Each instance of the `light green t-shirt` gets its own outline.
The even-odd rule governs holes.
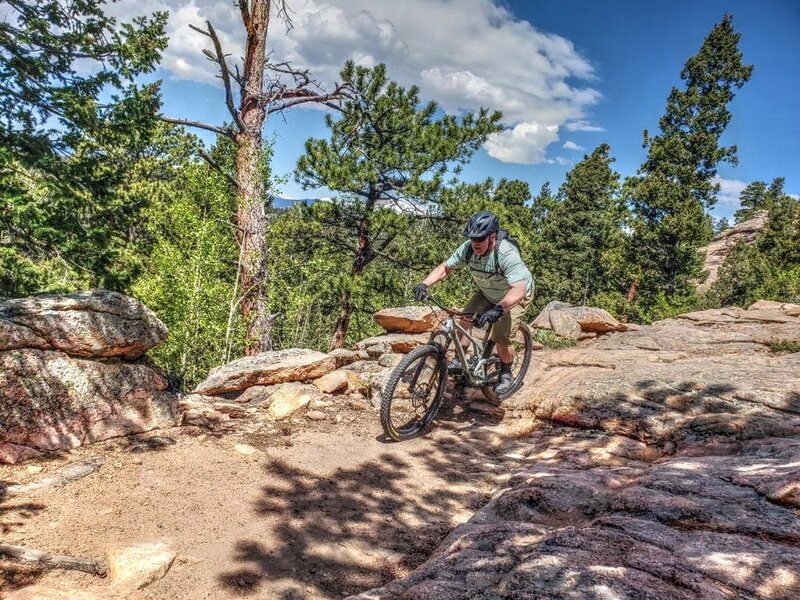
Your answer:
[[[491,250],[481,257],[473,252],[468,265],[472,278],[485,297],[491,302],[498,303],[506,295],[512,284],[524,280],[526,284],[526,296],[531,297],[534,287],[532,275],[523,262],[515,245],[504,239],[497,246],[497,252]],[[448,268],[454,269],[466,264],[467,250],[471,244],[469,240],[458,247],[445,263]],[[499,262],[499,273],[497,268]]]

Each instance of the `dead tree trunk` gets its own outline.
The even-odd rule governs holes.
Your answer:
[[[239,314],[246,327],[245,354],[250,355],[271,349],[271,325],[275,315],[269,315],[267,288],[268,279],[267,208],[268,204],[263,151],[263,127],[269,114],[311,101],[338,109],[337,102],[351,91],[351,85],[337,85],[332,92],[326,93],[311,79],[307,70],[295,69],[286,63],[272,64],[267,61],[267,38],[272,0],[238,0],[237,4],[246,33],[246,43],[242,72],[237,65],[230,65],[215,29],[208,21],[205,30],[191,26],[195,30],[211,39],[214,51],[204,50],[204,54],[217,66],[224,88],[226,105],[233,121],[224,127],[185,119],[162,117],[164,121],[207,130],[227,137],[235,143],[236,174],[224,173],[236,190],[237,201],[236,228],[242,255],[238,274],[241,296],[234,304],[239,306]],[[289,23],[285,0],[277,0],[277,13]],[[205,152],[200,154],[214,168],[222,170]],[[234,100],[234,84],[237,84],[240,101],[237,109]]]
[[[241,316],[246,327],[245,355],[251,355],[272,349],[270,330],[271,324],[267,302],[267,278],[268,274],[266,197],[264,175],[261,163],[262,159],[262,131],[266,116],[266,109],[260,102],[264,85],[266,61],[266,44],[269,21],[270,0],[254,0],[249,12],[243,1],[242,15],[247,34],[247,43],[244,61],[239,116],[241,125],[236,137],[236,165],[238,185],[237,196],[237,223],[242,254],[240,279],[243,296],[241,304]]]
[[[0,544],[0,556],[16,561],[34,565],[41,568],[49,569],[53,568],[82,571],[94,575],[105,577],[108,569],[102,561],[62,555],[56,555],[20,546],[5,544]]]

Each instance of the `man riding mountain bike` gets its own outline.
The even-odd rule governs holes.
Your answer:
[[[470,331],[472,326],[483,327],[492,323],[491,338],[495,343],[500,360],[498,381],[493,390],[500,396],[512,388],[514,381],[511,370],[515,354],[511,340],[529,303],[532,299],[534,287],[532,275],[521,259],[518,248],[500,228],[497,217],[489,211],[482,211],[472,216],[462,233],[469,239],[456,249],[448,259],[433,269],[422,282],[414,287],[415,300],[422,301],[427,297],[428,288],[446,277],[458,267],[466,264],[478,289],[466,306],[464,312],[476,314],[471,322],[465,319],[460,320],[461,326]],[[447,364],[450,371],[461,367],[457,359]],[[462,340],[462,345],[467,345],[467,340]]]

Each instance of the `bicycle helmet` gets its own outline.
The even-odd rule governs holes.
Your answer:
[[[499,228],[499,223],[497,218],[492,212],[486,211],[482,211],[472,216],[469,221],[463,232],[464,236],[471,238],[482,238],[489,234],[498,232]]]

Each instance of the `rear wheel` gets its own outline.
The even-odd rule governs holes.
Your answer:
[[[484,347],[483,358],[493,358],[492,362],[487,367],[487,375],[488,383],[480,388],[485,397],[493,403],[497,404],[513,395],[522,385],[526,373],[530,364],[533,341],[532,332],[528,325],[521,322],[512,342],[515,352],[515,357],[511,369],[514,381],[509,390],[501,395],[496,393],[493,388],[498,379],[500,361],[495,350],[495,343],[488,339]]]
[[[410,439],[424,433],[432,422],[441,406],[445,387],[447,371],[442,348],[437,345],[425,345],[416,348],[406,355],[392,373],[384,389],[381,404],[381,424],[386,435],[397,441]]]

